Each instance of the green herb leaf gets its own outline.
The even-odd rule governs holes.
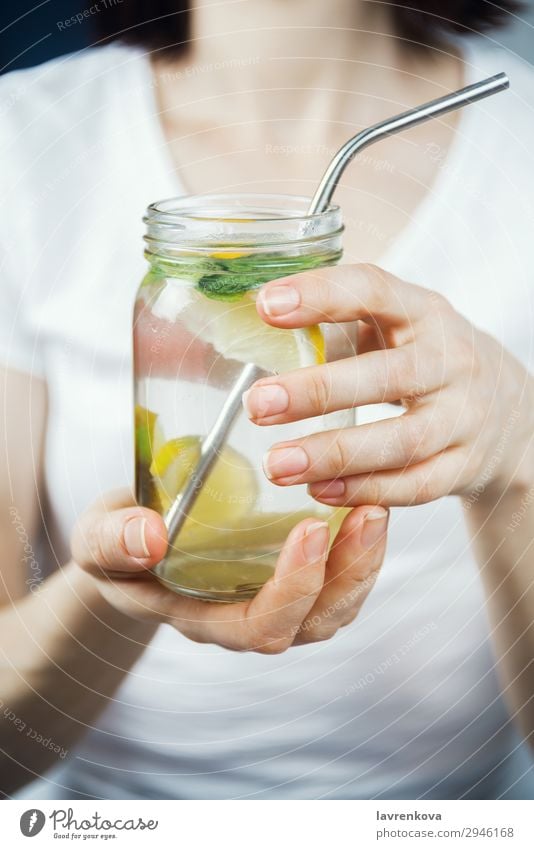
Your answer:
[[[255,287],[259,282],[256,277],[253,283],[249,277],[227,273],[203,276],[197,283],[197,287],[202,293],[208,297],[220,300],[236,300],[240,298],[243,293]]]

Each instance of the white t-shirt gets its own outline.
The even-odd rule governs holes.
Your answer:
[[[272,657],[235,653],[189,641],[167,626],[161,627],[148,650],[130,672],[106,710],[65,762],[21,794],[34,797],[173,798],[430,798],[531,796],[531,764],[519,742],[499,690],[483,595],[458,499],[450,498],[424,506],[392,510],[388,555],[378,582],[357,621],[330,640]],[[141,217],[148,202],[181,193],[158,122],[147,58],[137,50],[109,45],[0,79],[0,244],[2,248],[0,355],[15,367],[40,373],[48,382],[50,399],[46,454],[47,518],[59,559],[66,559],[68,537],[75,519],[98,494],[133,480],[131,314],[134,295],[144,270]],[[495,335],[527,364],[532,359],[534,248],[534,156],[534,72],[510,55],[477,45],[468,48],[469,72],[473,80],[504,69],[510,73],[512,90],[464,110],[452,150],[440,166],[436,183],[400,238],[388,250],[381,263],[398,275],[443,293],[473,322]]]

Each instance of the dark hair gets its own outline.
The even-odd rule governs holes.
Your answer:
[[[481,32],[506,23],[509,15],[519,10],[523,4],[514,0],[501,0],[499,5],[487,0],[431,0],[399,0],[388,4],[399,37],[418,46],[432,47],[441,45],[450,33],[463,34]],[[94,16],[95,35],[98,41],[118,40],[170,55],[185,52],[190,36],[190,0],[108,0],[105,13]]]

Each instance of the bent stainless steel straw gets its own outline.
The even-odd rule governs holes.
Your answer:
[[[309,207],[308,214],[315,214],[324,211],[328,206],[345,168],[361,150],[387,136],[392,135],[449,112],[497,93],[509,87],[509,78],[503,72],[488,78],[376,124],[364,130],[346,142],[335,155],[327,168]]]
[[[336,188],[346,167],[362,149],[384,138],[497,93],[510,87],[506,73],[500,73],[371,126],[347,141],[336,154],[327,168],[308,209],[309,216],[324,212],[331,201]],[[223,445],[241,409],[242,394],[265,372],[253,363],[247,363],[232,388],[212,428],[202,443],[200,457],[183,491],[176,496],[165,518],[169,542],[171,547],[182,527],[215,463],[220,449]]]

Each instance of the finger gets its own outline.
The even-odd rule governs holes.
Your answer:
[[[409,325],[426,315],[433,304],[441,303],[442,299],[436,293],[400,280],[382,269],[372,265],[361,264],[332,267],[281,278],[265,284],[259,291],[257,298],[257,309],[262,319],[268,323],[282,328],[296,328],[324,322],[345,322],[360,319],[380,326]]]
[[[451,448],[418,464],[405,469],[376,472],[343,478],[342,480],[328,481],[312,485],[308,489],[314,499],[331,506],[355,506],[361,504],[375,503],[385,507],[398,506],[408,506],[427,503],[460,490],[463,482],[463,474],[467,464],[461,448]]]
[[[164,557],[167,547],[166,529],[162,518],[154,511],[131,504],[131,499],[124,490],[100,500],[82,515],[73,532],[71,542],[72,558],[83,568],[91,571],[98,570],[135,572],[152,567]]]
[[[84,513],[108,511],[136,505],[135,497],[132,489],[127,487],[122,487],[100,494],[99,498],[92,503]]]
[[[444,377],[440,363],[431,357],[417,357],[415,345],[411,344],[396,349],[367,353],[328,364],[299,369],[285,374],[259,379],[243,396],[243,404],[250,419],[259,426],[285,423],[363,405],[397,401],[402,398],[417,399],[443,386]]]
[[[312,607],[322,588],[329,540],[329,529],[326,523],[308,519],[296,526],[289,535],[280,553],[274,577],[268,581],[255,598],[248,602],[230,605],[204,604],[189,605],[188,610],[180,599],[167,610],[168,621],[183,630],[193,639],[217,644],[235,650],[273,654],[280,653],[291,645],[299,626]]]
[[[382,508],[365,506],[354,509],[344,520],[328,556],[324,587],[317,600],[302,624],[294,641],[295,645],[325,640],[331,638],[339,628],[352,622],[357,615],[375,583],[385,553],[388,512]]]
[[[437,406],[428,404],[405,413],[400,416],[355,427],[320,432],[300,439],[274,445],[266,454],[263,460],[264,471],[269,480],[278,485],[283,486],[320,482],[374,471],[378,469],[399,469],[419,463],[460,441],[466,427],[464,419],[449,420]],[[374,499],[368,499],[365,503],[373,503]]]
[[[363,322],[358,322],[357,329],[357,342],[356,349],[358,354],[362,354],[374,351],[382,350],[388,347],[387,339],[381,329],[376,325],[367,324]]]

